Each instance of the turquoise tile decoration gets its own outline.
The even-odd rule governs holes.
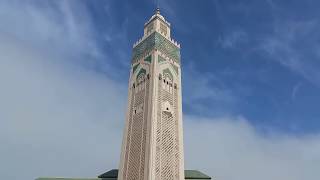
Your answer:
[[[136,77],[137,80],[141,73],[142,74],[146,74],[146,70],[143,68],[141,68]]]
[[[132,64],[136,62],[140,59],[146,54],[150,52],[155,49],[159,50],[160,51],[165,54],[176,62],[180,64],[180,48],[179,48],[170,41],[157,32],[154,32],[141,42],[135,47],[133,48],[132,59]]]
[[[135,73],[135,72],[139,66],[141,64],[137,63],[139,64],[134,65],[132,69],[133,69],[133,73]]]
[[[151,63],[152,59],[152,56],[150,55],[143,60],[150,63]]]

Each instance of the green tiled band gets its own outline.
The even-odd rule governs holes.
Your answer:
[[[148,53],[154,49],[156,49],[160,51],[168,56],[176,62],[180,64],[180,49],[170,41],[157,32],[154,32],[141,42],[135,47],[134,47],[132,55],[132,63],[134,63],[138,60],[142,58],[144,55]]]

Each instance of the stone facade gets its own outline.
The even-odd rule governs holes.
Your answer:
[[[124,132],[120,164],[119,168],[118,179],[123,180],[180,180],[184,179],[184,159],[183,146],[181,88],[180,47],[170,36],[170,25],[157,9],[156,12],[144,26],[144,35],[133,47],[128,93],[128,107]]]

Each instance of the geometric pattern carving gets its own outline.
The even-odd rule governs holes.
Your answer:
[[[173,76],[171,72],[168,68],[167,68],[163,70],[163,74],[166,75],[166,74],[169,75],[170,79],[173,80]]]
[[[154,28],[154,23],[153,22],[149,24],[147,28],[147,34],[149,34]]]
[[[161,151],[161,179],[164,180],[173,180],[174,178],[175,171],[174,160],[174,137],[175,133],[174,132],[175,128],[173,122],[172,124],[173,117],[168,114],[169,113],[163,112],[162,113],[162,132]]]
[[[178,126],[178,99],[178,92],[176,88],[174,93],[171,93],[162,87],[167,84],[160,80],[158,82],[158,110],[156,127],[156,165],[155,163],[156,179],[159,180],[170,180],[179,179],[179,167],[180,163],[179,144],[178,135],[179,137],[178,131],[179,133]],[[167,112],[162,109],[161,108],[164,103],[168,103],[174,107],[174,113]]]
[[[149,97],[149,81],[143,73],[145,74],[146,70],[145,69],[141,69],[138,75],[139,77],[139,82],[136,87],[132,89],[130,105],[130,114],[127,138],[126,150],[124,168],[124,173],[123,179],[134,180],[143,179],[144,175],[146,161],[145,163],[146,142],[147,130],[147,125],[148,107],[147,105]],[[147,108],[143,111],[137,111],[137,108],[143,107]]]
[[[177,47],[171,42],[160,34],[156,32],[155,33],[155,48],[165,54],[170,58],[174,60],[176,63],[180,64],[180,48]]]
[[[175,71],[178,76],[179,74],[178,67],[175,65],[171,64],[171,65]]]
[[[143,68],[141,68],[137,75],[137,81],[138,79],[139,78],[141,74],[146,74],[146,70]]]
[[[157,115],[156,132],[156,147],[155,168],[156,180],[161,180],[161,165],[160,167],[161,161],[161,156],[160,158],[161,152],[161,142],[162,126],[162,122],[161,118],[162,114],[161,112],[162,112],[161,104],[162,100],[162,82],[160,79],[158,82],[158,96],[157,100],[158,104],[157,107],[158,107],[157,111]]]
[[[166,61],[162,56],[158,55],[158,62],[160,63],[161,62],[165,62]]]
[[[179,74],[179,69],[178,71],[179,68],[175,65],[172,63],[170,63],[170,64],[178,76]],[[158,56],[158,63],[161,63],[166,61],[166,59],[159,55]]]
[[[165,24],[164,23],[160,23],[160,32],[164,34],[166,37],[167,33],[167,28]]]

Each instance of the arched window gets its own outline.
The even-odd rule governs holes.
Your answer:
[[[145,76],[144,72],[143,74],[140,74],[137,79],[138,88],[138,92],[139,91],[144,89]]]
[[[172,88],[173,80],[170,75],[166,73],[163,78],[164,78],[163,89],[164,89],[169,92],[172,93]]]

